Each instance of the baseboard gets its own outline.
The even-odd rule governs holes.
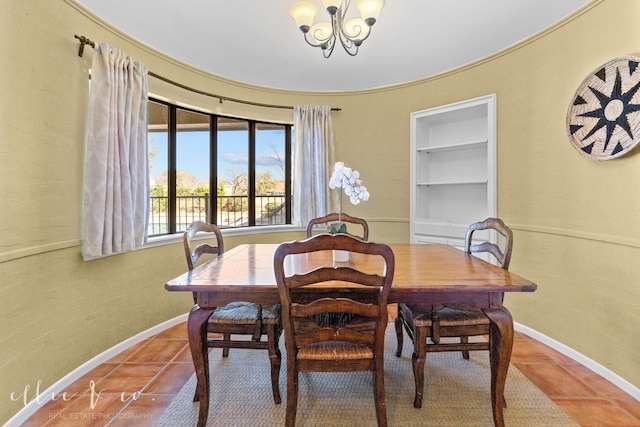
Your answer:
[[[37,394],[37,398],[32,400],[10,419],[5,425],[5,427],[19,427],[32,415],[55,396],[59,396],[68,386],[98,366],[106,362],[125,350],[142,341],[171,327],[186,321],[188,317],[188,312],[172,319],[168,320],[123,341],[91,359],[80,366],[59,380],[47,389]]]
[[[574,360],[607,380],[636,399],[640,401],[640,389],[629,382],[612,371],[580,353],[565,345],[533,329],[515,322],[514,323],[514,329],[548,346]]]

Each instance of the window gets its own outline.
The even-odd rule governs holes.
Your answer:
[[[219,116],[183,108],[151,98],[148,104],[150,199],[149,236],[178,233],[183,232],[192,221],[199,220],[215,223],[222,228],[291,224],[291,168],[292,126]]]

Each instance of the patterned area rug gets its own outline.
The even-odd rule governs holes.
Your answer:
[[[402,358],[395,357],[396,340],[393,326],[390,322],[385,339],[385,383],[388,425],[396,426],[493,426],[490,396],[490,366],[487,352],[471,352],[471,360],[464,360],[459,353],[432,353],[427,355],[423,408],[413,408],[414,384],[411,363],[411,344],[406,336]],[[286,394],[286,367],[284,359],[280,377],[280,389],[283,402],[279,406],[273,403],[269,377],[269,362],[265,351],[232,349],[228,358],[221,358],[220,350],[216,349],[210,354],[211,394],[208,426],[284,426]],[[371,373],[359,373],[301,373],[299,379],[299,394],[297,426],[375,426],[376,422]],[[507,426],[578,426],[575,422],[560,409],[519,371],[511,365],[507,378],[505,396],[507,403],[505,422]],[[192,402],[195,383],[195,374],[185,385],[154,426],[161,427],[196,426],[199,405]],[[284,342],[280,341],[280,347],[284,354]]]

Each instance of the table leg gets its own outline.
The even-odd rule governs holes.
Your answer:
[[[196,392],[199,403],[199,408],[198,427],[205,427],[207,418],[209,406],[209,393],[210,389],[209,380],[208,355],[207,334],[207,323],[209,318],[213,312],[215,308],[201,308],[196,304],[190,311],[187,324],[188,330],[189,343],[197,379],[197,387]]]
[[[491,394],[494,423],[495,427],[504,427],[503,407],[505,406],[504,395],[505,384],[512,351],[514,334],[512,317],[509,311],[504,307],[498,309],[485,309],[484,311],[491,322],[490,340],[491,340],[490,356],[491,366]]]

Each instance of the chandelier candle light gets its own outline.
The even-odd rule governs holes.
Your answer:
[[[324,58],[329,58],[333,52],[337,39],[349,55],[354,56],[358,53],[358,49],[362,42],[369,37],[371,28],[377,20],[381,10],[384,5],[384,0],[356,0],[356,6],[362,18],[355,18],[345,22],[351,0],[321,0],[330,17],[330,23],[323,22],[313,25],[313,20],[318,11],[317,5],[309,2],[302,2],[294,4],[290,9],[290,14],[295,20],[296,24],[303,33],[305,41],[313,47],[321,47]]]
[[[340,188],[339,204],[338,227],[331,226],[330,231],[332,234],[341,233],[346,233],[346,224],[342,223],[342,198],[343,192],[348,196],[350,201],[353,205],[357,205],[362,201],[367,201],[369,198],[369,193],[367,189],[359,178],[359,172],[345,166],[343,162],[335,162],[334,171],[329,181],[329,189]],[[349,251],[333,251],[334,262],[345,262],[349,260]]]

